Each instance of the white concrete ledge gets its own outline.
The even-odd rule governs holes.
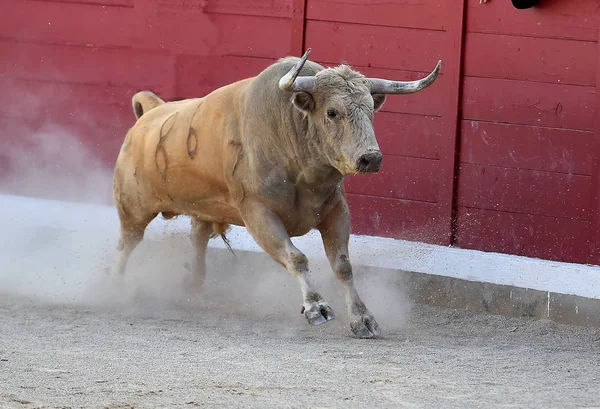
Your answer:
[[[378,268],[395,269],[519,287],[591,298],[600,299],[600,267],[579,264],[558,262],[503,254],[453,248],[385,238],[353,235],[350,242],[350,256],[353,263]],[[80,233],[84,231],[102,231],[106,234],[114,234],[116,244],[118,229],[118,218],[115,209],[111,206],[66,202],[6,195],[0,195],[0,207],[2,211],[0,226],[9,224],[12,229],[19,226],[36,227],[47,227]],[[187,232],[189,228],[189,219],[185,217],[167,221],[158,217],[148,228],[147,237],[159,239],[163,234]],[[312,232],[305,236],[292,240],[310,259],[325,257],[318,232]],[[243,227],[234,227],[228,236],[234,249],[250,251],[262,251]],[[210,242],[210,247],[225,248],[224,244],[219,238]]]

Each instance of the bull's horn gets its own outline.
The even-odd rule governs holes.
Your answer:
[[[310,92],[314,91],[316,83],[314,76],[304,77],[298,77],[298,75],[308,58],[312,50],[309,47],[304,54],[294,67],[285,75],[279,80],[279,88],[284,91],[291,92]]]
[[[433,71],[426,77],[419,80],[403,82],[404,81],[394,81],[376,78],[369,78],[370,84],[371,94],[410,94],[422,90],[432,84],[436,79],[440,71],[442,61],[440,60]]]

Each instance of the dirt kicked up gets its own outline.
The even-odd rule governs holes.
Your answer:
[[[157,242],[146,241],[132,260],[135,270],[121,281],[110,280],[102,273],[90,276],[61,264],[65,254],[52,257],[38,249],[39,262],[24,265],[16,252],[3,254],[10,262],[0,275],[11,291],[0,293],[0,408],[446,408],[600,408],[600,330],[559,325],[551,322],[478,315],[410,304],[393,276],[357,273],[357,286],[382,324],[383,338],[375,340],[360,340],[349,337],[342,296],[329,270],[314,272],[339,318],[318,327],[309,326],[300,313],[301,300],[293,279],[274,263],[237,259],[224,251],[209,256],[209,275],[203,295],[196,301],[187,301],[177,290],[181,285],[187,246],[183,236]],[[65,246],[48,246],[56,251],[72,250],[58,232],[38,232],[39,240],[57,240]],[[85,248],[75,251],[77,259],[90,260]],[[111,249],[109,237],[95,237]],[[25,267],[20,273],[15,269],[19,264]]]

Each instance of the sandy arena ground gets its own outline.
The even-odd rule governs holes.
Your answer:
[[[585,408],[600,407],[600,330],[562,326],[551,322],[477,315],[410,304],[396,276],[356,271],[358,288],[383,329],[384,337],[375,341],[350,338],[342,295],[328,268],[313,264],[315,281],[337,314],[337,319],[319,327],[308,326],[300,312],[300,292],[294,280],[280,267],[261,258],[252,261],[211,249],[208,280],[199,300],[187,301],[180,289],[191,247],[184,236],[174,236],[158,242],[145,241],[134,254],[130,271],[122,282],[111,281],[102,268],[114,254],[115,237],[106,233],[84,239],[71,232],[24,228],[11,231],[7,223],[0,238],[0,336],[0,408],[225,408]]]

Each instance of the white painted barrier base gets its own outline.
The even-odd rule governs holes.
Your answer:
[[[473,281],[484,282],[600,299],[600,267],[569,263],[557,262],[503,254],[453,248],[385,238],[353,235],[350,242],[350,256],[353,263],[378,268],[395,269],[457,278]],[[116,244],[118,229],[118,218],[115,208],[108,206],[57,201],[0,194],[0,208],[2,212],[0,227],[7,226],[47,227],[76,232],[97,231],[114,234]],[[185,217],[167,221],[159,217],[150,224],[146,234],[147,238],[159,238],[162,234],[189,230],[189,218]],[[321,241],[318,232],[312,232],[303,237],[292,240],[310,259],[325,257]],[[234,226],[228,236],[234,249],[250,251],[262,251],[244,228]],[[209,247],[226,248],[219,238],[210,242]],[[11,240],[5,236],[2,240]]]

